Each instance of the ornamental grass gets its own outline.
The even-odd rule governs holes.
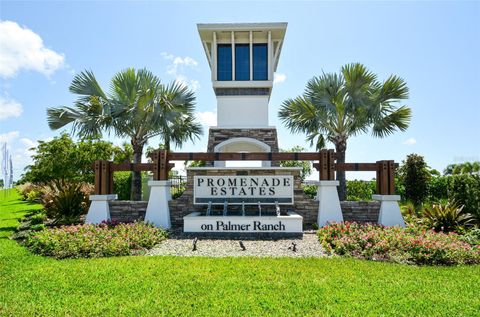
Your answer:
[[[69,258],[82,258],[120,256],[140,254],[144,251],[151,248],[168,237],[166,231],[142,222],[136,222],[134,223],[122,223],[118,224],[104,223],[97,225],[88,224],[65,226],[42,230],[34,233],[26,239],[25,244],[32,252],[46,256],[50,256],[58,259]]]
[[[480,263],[480,246],[470,244],[462,240],[460,235],[452,232],[448,234],[431,230],[425,230],[417,228],[386,227],[376,224],[363,224],[352,222],[334,223],[322,228],[318,232],[319,239],[326,251],[334,254],[372,260],[424,265],[441,265],[474,264]]]

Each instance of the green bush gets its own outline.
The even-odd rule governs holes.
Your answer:
[[[132,173],[127,171],[128,172],[115,172],[113,177],[114,185],[114,193],[118,195],[118,200],[130,200],[131,194],[131,185]]]
[[[428,200],[431,202],[437,202],[441,200],[448,200],[449,196],[448,194],[452,176],[439,176],[437,177],[432,177],[429,182],[428,185]]]
[[[438,265],[473,264],[480,264],[480,248],[471,245],[461,240],[461,236],[454,233],[445,234],[429,230],[423,230],[416,228],[385,227],[377,224],[363,224],[347,222],[343,223],[333,223],[319,230],[318,235],[323,247],[330,253],[372,260],[397,262],[411,264]]]
[[[87,225],[65,226],[58,228],[41,230],[29,236],[25,242],[25,244],[32,252],[46,256],[54,257],[59,259],[68,258],[121,256],[128,255],[137,254],[156,245],[167,237],[166,231],[142,222],[125,224],[113,224],[103,223],[99,225]]]
[[[431,176],[427,165],[422,156],[415,154],[409,154],[398,170],[398,179],[404,188],[405,191],[403,199],[411,201],[416,205],[422,204],[426,199],[428,195],[428,183]]]
[[[376,185],[375,181],[350,180],[347,183],[347,201],[368,201],[372,200],[372,195],[375,194],[376,189]]]
[[[480,224],[480,175],[460,174],[462,175],[457,175],[451,176],[451,181],[449,185],[448,195],[450,200],[454,200],[460,204],[465,205],[464,212],[472,214]]]
[[[303,185],[303,190],[306,196],[310,197],[308,198],[314,199],[317,195],[317,185]]]
[[[463,231],[467,227],[473,224],[474,220],[471,214],[463,213],[464,205],[460,206],[460,205],[454,202],[450,202],[446,204],[435,204],[431,206],[425,206],[423,210],[423,215],[425,223],[428,227],[438,232],[450,232],[454,231],[456,232]]]

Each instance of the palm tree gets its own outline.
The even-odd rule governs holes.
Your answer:
[[[405,106],[394,107],[399,101],[408,98],[408,88],[404,80],[397,76],[392,75],[383,82],[379,82],[376,75],[369,71],[362,64],[356,63],[343,66],[340,73],[324,73],[320,76],[312,78],[307,84],[304,94],[294,99],[289,99],[284,101],[279,111],[279,117],[290,130],[295,133],[301,132],[307,134],[307,140],[316,145],[318,149],[324,148],[327,141],[334,144],[338,163],[344,163],[348,138],[363,133],[367,133],[370,129],[373,137],[384,137],[391,134],[398,129],[402,131],[407,130],[411,117],[411,109]],[[344,201],[346,197],[346,183],[344,171],[337,171],[337,178],[340,182],[339,191],[339,198]]]
[[[165,86],[150,71],[143,69],[137,70],[130,68],[119,72],[111,80],[109,94],[104,92],[91,71],[85,71],[75,76],[70,87],[70,91],[79,96],[73,107],[47,108],[48,125],[54,130],[61,128],[72,122],[72,132],[82,138],[101,137],[103,132],[112,132],[119,137],[129,137],[133,150],[133,163],[141,163],[144,146],[151,137],[160,136],[168,145],[172,141],[178,146],[182,145],[185,141],[199,137],[202,133],[201,125],[195,121],[194,113],[195,97],[192,91],[180,84],[176,83]],[[133,172],[132,179],[132,199],[141,200],[141,172]]]

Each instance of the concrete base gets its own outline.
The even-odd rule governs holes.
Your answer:
[[[398,202],[400,199],[400,195],[373,195],[372,198],[381,202],[380,211],[379,216],[378,223],[387,226],[396,226],[405,227],[405,223],[402,215],[400,209]]]
[[[325,226],[332,222],[343,222],[343,216],[337,191],[338,181],[319,181],[318,183],[317,198],[319,202],[317,221],[318,226],[321,227]]]
[[[104,221],[110,221],[109,201],[114,200],[118,198],[116,194],[114,195],[89,195],[89,199],[91,202],[86,218],[86,224],[98,224]]]
[[[170,193],[171,181],[149,181],[148,184],[150,187],[150,194],[147,208],[145,218],[145,222],[152,222],[155,226],[160,227],[167,229],[171,228],[171,224],[169,206],[168,202],[171,200],[171,191]]]

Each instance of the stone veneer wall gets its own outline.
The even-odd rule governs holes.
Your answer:
[[[110,214],[112,221],[125,222],[142,221],[144,220],[148,202],[146,201],[109,201]]]
[[[341,201],[341,207],[344,221],[369,222],[373,222],[374,223],[378,222],[380,207],[380,201]]]
[[[210,128],[208,141],[207,152],[214,152],[214,148],[219,144],[225,141],[233,138],[246,137],[255,139],[264,143],[270,146],[272,152],[279,152],[278,143],[277,132],[275,128],[256,128],[251,129],[247,128],[237,129],[220,129]],[[271,165],[274,166],[278,166],[280,163],[273,161]],[[207,162],[207,166],[214,166],[212,161]]]

